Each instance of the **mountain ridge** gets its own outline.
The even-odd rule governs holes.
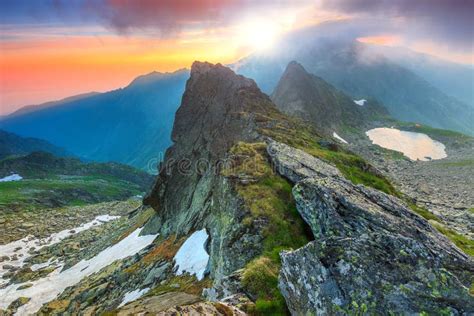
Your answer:
[[[0,129],[0,160],[1,160],[10,156],[20,156],[24,155],[29,154],[36,151],[42,151],[49,152],[58,156],[72,156],[63,148],[58,147],[44,140],[36,138],[25,138],[17,135],[13,133],[10,133]]]
[[[165,238],[175,234],[179,237],[195,231],[205,231],[209,238],[206,248],[210,257],[206,270],[213,282],[212,286],[204,291],[205,297],[212,300],[224,299],[228,295],[246,295],[257,303],[255,307],[247,306],[247,311],[260,313],[283,312],[287,305],[294,314],[334,313],[339,310],[355,313],[362,304],[379,314],[388,308],[394,312],[427,310],[434,311],[440,308],[450,308],[462,313],[473,309],[466,286],[469,281],[469,271],[474,271],[473,261],[395,196],[401,195],[388,186],[384,188],[389,194],[354,183],[344,178],[360,163],[355,156],[348,159],[341,165],[334,160],[319,160],[351,155],[340,148],[324,149],[316,142],[320,135],[310,133],[301,126],[296,129],[292,120],[279,112],[269,98],[259,90],[253,81],[237,75],[223,66],[194,62],[172,133],[174,143],[167,152],[155,186],[144,200],[145,204],[152,206],[156,213],[144,229],[144,233],[159,233]],[[363,293],[359,293],[351,280],[346,282],[346,268],[371,273],[370,260],[383,260],[375,243],[364,249],[364,237],[371,227],[376,227],[374,235],[386,240],[394,257],[387,265],[377,266],[377,281],[373,284],[363,284]],[[426,299],[424,294],[430,286],[416,277],[430,270],[449,269],[449,293],[449,302]],[[320,237],[332,248],[358,249],[354,265],[350,262],[338,263],[332,254],[341,252],[323,252]],[[363,210],[369,224],[355,225],[354,231],[362,238],[355,247],[350,243],[351,229],[345,234],[346,221],[350,221]],[[322,270],[329,269],[338,275],[334,278],[317,278],[299,279],[314,271],[312,261]],[[325,217],[316,208],[325,209],[324,205],[333,205],[338,215]],[[384,181],[381,175],[368,165],[359,168],[379,181]],[[406,230],[392,234],[387,228],[400,221],[406,223]],[[397,294],[407,284],[416,284],[417,290],[407,296]],[[403,270],[405,252],[410,260],[417,263],[413,270]],[[384,294],[377,289],[377,282],[387,283],[394,289]],[[426,259],[438,240],[440,245],[436,250],[439,260]],[[194,169],[194,165],[204,160],[210,168]],[[287,247],[296,250],[281,253],[282,262],[276,254]],[[229,162],[217,170],[213,167],[223,160]],[[283,142],[288,142],[303,149],[292,148]],[[393,304],[390,297],[395,297],[401,304]],[[348,174],[344,168],[348,163],[352,169]],[[421,254],[416,251],[417,244],[424,249]],[[433,278],[440,280],[445,277],[437,273]],[[312,234],[307,234],[306,224],[310,226]],[[338,297],[336,304],[327,297]],[[295,200],[297,213],[291,212]],[[320,304],[308,304],[320,298]],[[297,269],[292,262],[300,262]],[[338,293],[337,288],[346,289]],[[456,259],[450,259],[455,252]],[[455,283],[459,280],[465,285]]]
[[[311,74],[306,71],[303,66],[295,61],[291,61],[288,65],[279,81],[277,86],[271,96],[272,100],[282,112],[299,117],[312,122],[315,128],[326,134],[331,135],[335,131],[340,132],[344,129],[351,128],[362,129],[369,124],[369,116],[372,120],[378,117],[388,116],[387,110],[382,106],[371,100],[365,102],[362,106],[355,104],[355,101],[325,81],[321,78]]]
[[[292,49],[286,50],[275,48],[275,52],[271,56],[257,55],[247,57],[233,65],[234,69],[240,73],[254,79],[265,92],[271,93],[289,61],[295,60],[302,64],[308,72],[317,75],[355,99],[371,97],[381,102],[396,119],[427,124],[438,128],[451,129],[473,135],[474,131],[471,124],[474,115],[471,107],[456,99],[445,94],[422,78],[411,71],[384,57],[372,59],[363,58],[366,47],[363,43],[345,40],[337,41],[326,38],[312,38],[310,34],[304,34]],[[284,47],[293,41],[290,36]]]
[[[159,162],[160,156],[171,143],[170,136],[173,118],[181,97],[188,74],[186,70],[168,74],[153,74],[144,77],[124,88],[91,96],[60,105],[9,117],[5,117],[0,120],[0,128],[4,129],[22,136],[35,136],[46,140],[64,148],[70,152],[85,159],[105,162],[112,161],[130,164],[151,173],[156,171],[156,166]]]

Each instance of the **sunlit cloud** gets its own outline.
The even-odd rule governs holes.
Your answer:
[[[400,36],[392,35],[380,35],[376,36],[372,36],[362,37],[357,38],[358,41],[362,43],[377,45],[390,46],[394,46],[399,45],[401,44],[401,40]]]

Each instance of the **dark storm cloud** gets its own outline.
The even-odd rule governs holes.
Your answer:
[[[233,0],[226,0],[222,1],[208,0],[142,0],[138,1],[130,0],[106,0],[102,1],[86,1],[88,11],[92,13],[96,13],[102,22],[119,33],[126,33],[135,29],[151,29],[159,31],[164,35],[172,34],[179,30],[185,25],[192,25],[196,23],[208,23],[217,24],[222,21],[222,11],[235,5],[240,1]]]
[[[390,25],[396,25],[403,34],[410,40],[427,39],[438,42],[454,45],[464,50],[472,51],[474,32],[474,0],[352,0],[324,0],[322,6],[326,9],[330,9],[350,14],[362,16],[368,19],[384,17],[388,19],[385,26]]]
[[[87,10],[93,14],[97,14],[103,24],[122,34],[130,32],[134,30],[145,30],[158,31],[164,36],[171,36],[175,34],[185,27],[192,28],[213,27],[226,25],[234,19],[246,13],[262,11],[266,8],[282,8],[292,6],[291,1],[274,1],[266,0],[262,1],[242,0],[128,0],[105,0],[101,1],[93,0],[86,1]]]

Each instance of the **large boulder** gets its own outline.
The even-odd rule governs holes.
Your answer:
[[[474,312],[474,300],[468,291],[474,276],[474,261],[434,228],[424,219],[411,211],[399,199],[362,185],[354,185],[333,171],[331,166],[315,158],[283,144],[271,143],[269,147],[270,156],[282,174],[296,183],[293,193],[299,212],[314,234],[315,240],[300,249],[281,253],[282,265],[279,286],[291,312],[295,315],[352,313],[397,314],[433,313],[466,314]]]

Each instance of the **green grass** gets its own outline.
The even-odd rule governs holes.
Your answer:
[[[436,165],[436,166],[451,167],[464,167],[469,166],[474,167],[474,159],[465,159],[467,160],[463,160],[451,162],[441,162],[437,164]]]
[[[417,205],[413,202],[409,201],[406,201],[411,210],[413,211],[427,220],[431,220],[440,223],[442,222],[438,217],[429,211],[425,208]]]
[[[136,185],[111,177],[88,176],[86,177],[73,177],[66,179],[60,179],[56,178],[48,179],[24,179],[20,181],[0,182],[0,208],[17,207],[24,207],[29,209],[37,207],[41,207],[43,202],[52,200],[65,205],[83,205],[89,202],[94,202],[120,199],[141,193],[139,187]]]
[[[427,134],[429,136],[436,139],[443,139],[448,138],[462,142],[471,140],[473,138],[467,135],[458,132],[449,130],[434,128],[426,125],[409,122],[404,122],[393,120],[392,123],[396,128],[403,130],[421,133]]]
[[[280,267],[280,263],[265,256],[261,256],[250,262],[246,267],[242,279],[242,285],[250,292],[257,297],[254,307],[248,308],[247,311],[249,314],[260,315],[287,315],[288,312],[284,298],[278,290],[278,278]]]
[[[474,257],[474,240],[472,240],[463,235],[459,234],[456,232],[452,230],[447,228],[441,224],[436,223],[432,223],[433,226],[440,232],[446,236],[455,244],[467,254]]]
[[[253,183],[245,185],[237,183],[236,190],[243,199],[250,213],[243,221],[243,225],[251,225],[257,219],[265,218],[267,223],[262,233],[264,238],[262,254],[247,264],[243,273],[242,284],[256,299],[256,304],[247,311],[252,315],[284,315],[288,314],[285,301],[278,289],[278,275],[281,264],[279,255],[280,251],[300,248],[309,241],[305,225],[298,212],[291,192],[292,188],[291,184],[285,179],[273,172],[266,153],[266,143],[239,143],[232,148],[231,152],[236,158],[235,165],[223,171],[224,175],[231,177],[245,176],[254,179]],[[238,157],[243,157],[239,161]]]

